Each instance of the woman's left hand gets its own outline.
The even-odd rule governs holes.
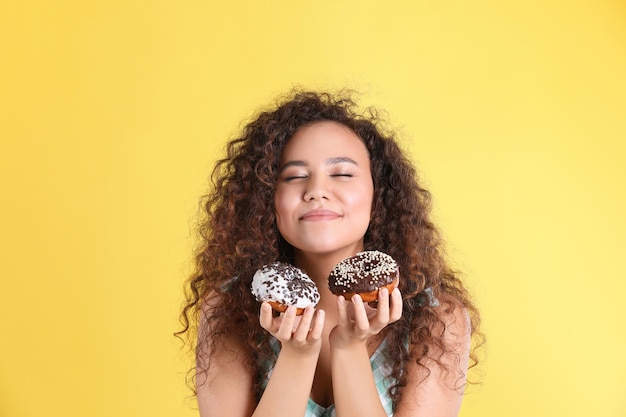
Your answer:
[[[330,332],[330,343],[332,347],[337,348],[351,347],[356,344],[365,343],[369,337],[377,334],[386,326],[400,319],[402,312],[402,297],[399,289],[395,288],[390,295],[388,289],[384,288],[378,292],[378,303],[377,308],[373,308],[363,302],[359,295],[354,295],[349,303],[343,296],[337,297],[337,301],[339,321],[337,326]]]

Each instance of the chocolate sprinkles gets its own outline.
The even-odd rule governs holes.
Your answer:
[[[331,272],[329,278],[329,288],[332,293],[338,295],[349,293],[363,293],[373,291],[394,281],[398,276],[398,267],[396,262],[391,256],[379,251],[364,251],[358,253],[354,256],[344,259],[335,266]]]

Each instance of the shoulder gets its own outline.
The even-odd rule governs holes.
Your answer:
[[[469,358],[472,330],[472,326],[469,311],[457,299],[452,299],[448,300],[444,299],[439,306],[435,309],[438,320],[431,325],[431,331],[435,341],[424,358],[424,363],[428,364],[429,370],[433,367],[442,368],[447,373],[452,373],[458,376],[467,368],[467,359]]]
[[[238,340],[231,336],[222,334],[219,339],[214,340],[212,336],[211,319],[215,306],[219,301],[219,296],[212,292],[204,299],[200,309],[200,324],[198,334],[198,347],[196,357],[196,388],[199,408],[201,416],[211,416],[216,404],[223,404],[220,409],[228,409],[228,415],[250,415],[254,407],[255,400],[253,387],[254,383],[253,373],[248,364],[248,353]]]
[[[407,384],[403,390],[402,398],[397,407],[396,417],[420,415],[457,416],[459,412],[466,380],[469,359],[471,335],[472,331],[470,318],[467,310],[457,301],[442,301],[441,305],[437,307],[438,322],[432,325],[431,331],[435,337],[436,342],[428,345],[428,349],[414,349],[409,352],[411,358],[407,366]]]
[[[217,324],[218,315],[222,314],[220,310],[216,309],[221,301],[220,293],[212,292],[206,295],[201,303],[200,310],[196,355],[196,363],[198,367],[198,371],[205,370],[208,378],[214,373],[218,373],[223,369],[227,369],[235,367],[242,371],[250,372],[248,369],[248,359],[249,355],[243,343],[232,333],[224,330],[222,325]]]
[[[438,314],[443,324],[442,332],[444,341],[455,351],[464,350],[465,344],[469,350],[469,344],[472,332],[472,328],[471,321],[468,309],[463,306],[458,300],[453,300],[443,304],[441,310]]]

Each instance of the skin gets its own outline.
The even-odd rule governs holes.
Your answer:
[[[302,316],[296,316],[294,307],[275,318],[268,303],[262,303],[260,311],[260,325],[281,342],[281,349],[271,377],[258,405],[253,395],[252,376],[241,360],[243,353],[235,343],[227,343],[227,349],[214,353],[208,375],[198,380],[198,400],[201,417],[216,416],[304,416],[309,397],[324,407],[335,404],[337,417],[359,416],[386,417],[379,399],[371,369],[369,358],[381,342],[379,332],[388,325],[398,320],[402,313],[402,297],[398,289],[380,291],[377,309],[370,308],[357,294],[350,302],[329,292],[326,279],[336,263],[363,250],[363,238],[369,222],[374,191],[368,153],[364,144],[351,130],[335,122],[318,122],[301,129],[291,138],[283,150],[280,173],[275,194],[277,224],[282,236],[294,247],[296,265],[306,271],[317,284],[321,298],[317,308],[308,307]],[[408,368],[409,380],[402,400],[398,405],[395,416],[457,416],[463,396],[459,390],[451,388],[451,378],[442,373],[439,366],[429,362],[430,374],[425,380],[413,362]],[[443,361],[463,370],[467,369],[467,359],[469,352],[469,325],[463,310],[458,308],[446,319],[445,338],[459,355],[443,356]]]

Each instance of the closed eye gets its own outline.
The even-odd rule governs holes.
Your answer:
[[[330,174],[329,177],[333,180],[339,182],[351,182],[354,176],[353,174],[349,173],[338,173],[336,174]]]
[[[293,181],[307,178],[307,176],[305,175],[291,175],[283,178],[283,179],[285,182],[289,182]]]

